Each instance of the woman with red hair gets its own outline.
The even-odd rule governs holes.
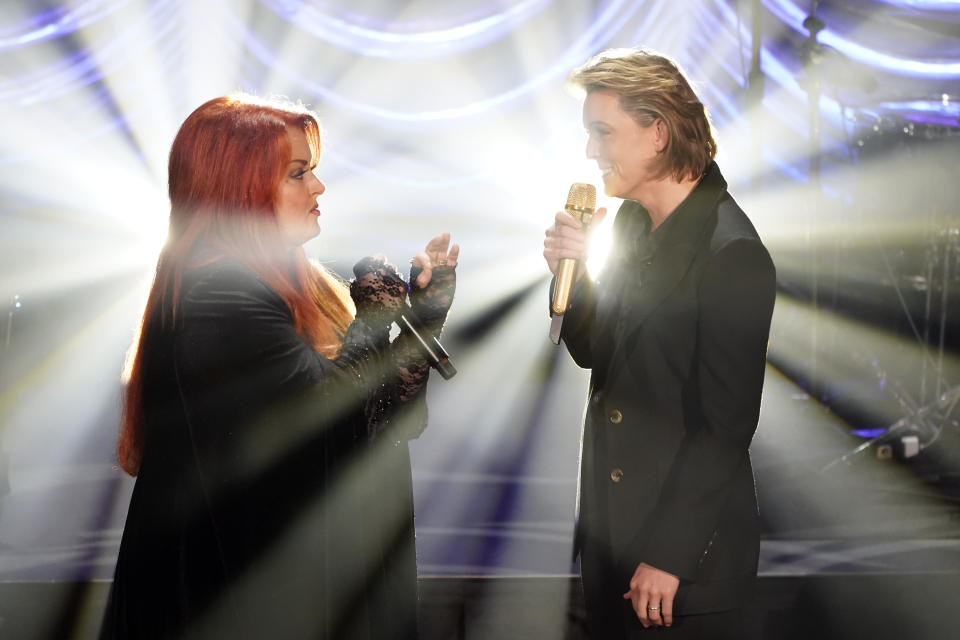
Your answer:
[[[174,140],[169,159],[170,227],[145,312],[125,397],[118,456],[123,469],[137,476],[100,638],[407,638],[416,636],[416,572],[408,440],[417,437],[426,423],[424,389],[429,368],[410,337],[402,333],[391,342],[388,329],[407,298],[407,283],[380,257],[358,261],[350,288],[329,271],[307,260],[301,245],[319,233],[316,199],[326,188],[314,174],[321,148],[317,118],[303,107],[233,95],[208,101],[186,119]],[[443,233],[412,260],[409,303],[431,331],[438,335],[453,297],[458,249]]]

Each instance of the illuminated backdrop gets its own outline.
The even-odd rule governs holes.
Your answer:
[[[322,232],[306,251],[345,274],[359,256],[380,251],[401,265],[434,234],[449,230],[462,247],[458,294],[444,340],[461,374],[430,385],[431,426],[413,447],[421,573],[565,574],[570,568],[579,432],[588,376],[548,341],[542,235],[573,181],[599,182],[598,171],[585,159],[579,100],[563,84],[569,70],[604,48],[644,45],[670,54],[685,68],[712,115],[726,179],[775,255],[780,284],[763,416],[754,449],[768,536],[870,528],[882,519],[874,512],[850,512],[870,491],[862,486],[823,504],[824,476],[851,462],[840,457],[896,424],[934,452],[955,430],[956,328],[958,162],[960,74],[960,3],[934,0],[820,2],[816,14],[825,25],[815,45],[803,23],[812,6],[798,0],[530,0],[506,1],[268,0],[79,0],[67,3],[3,2],[0,9],[0,300],[7,300],[0,367],[0,570],[4,578],[110,577],[132,483],[112,462],[122,367],[166,227],[165,157],[179,122],[205,99],[238,90],[303,100],[320,114],[324,130]],[[930,500],[917,477],[891,462],[880,480]],[[930,507],[931,522],[888,524],[908,536],[944,515]]]

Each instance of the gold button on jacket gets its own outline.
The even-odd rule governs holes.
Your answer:
[[[609,414],[609,421],[614,424],[618,424],[622,422],[623,416],[620,410],[614,408]]]
[[[611,470],[610,477],[613,483],[619,483],[622,479],[623,475],[623,471],[619,468],[614,468]]]

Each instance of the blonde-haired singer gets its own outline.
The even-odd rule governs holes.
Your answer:
[[[663,56],[643,50],[605,52],[572,73],[571,82],[586,91],[582,120],[588,135],[587,156],[598,163],[607,195],[625,199],[614,221],[614,248],[596,283],[581,272],[574,286],[560,334],[576,364],[592,370],[581,465],[580,509],[574,547],[580,554],[589,628],[596,639],[642,638],[671,626],[666,638],[741,638],[741,612],[756,578],[760,529],[749,448],[758,421],[767,342],[775,294],[775,268],[756,231],[731,195],[715,161],[716,147],[704,107],[675,63]],[[585,231],[574,217],[560,211],[545,236],[544,257],[554,274],[562,258],[585,258]]]

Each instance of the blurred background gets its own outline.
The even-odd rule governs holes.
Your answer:
[[[764,529],[761,575],[958,570],[960,559],[960,2],[947,0],[78,0],[70,2],[4,0],[0,10],[0,582],[109,580],[133,483],[114,461],[123,367],[167,226],[166,157],[178,125],[208,98],[239,90],[300,100],[319,113],[324,131],[320,236],[305,246],[308,254],[346,275],[357,257],[378,251],[402,265],[434,235],[447,230],[462,246],[458,293],[443,341],[460,373],[449,382],[435,376],[429,388],[430,427],[413,446],[420,575],[569,576],[580,432],[589,376],[548,340],[547,271],[541,256],[543,234],[573,181],[600,184],[598,169],[585,159],[579,97],[564,84],[570,70],[605,48],[645,46],[678,60],[711,113],[729,189],[755,223],[778,265],[778,289],[762,414],[753,450]],[[612,215],[597,233],[593,270],[600,269]],[[599,204],[615,210],[620,201],[601,198]]]

